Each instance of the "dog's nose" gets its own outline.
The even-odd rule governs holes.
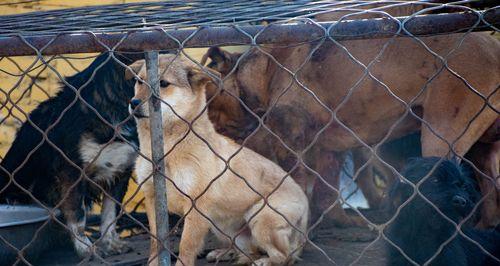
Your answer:
[[[130,105],[132,109],[135,109],[141,102],[141,100],[139,99],[134,98],[130,100]]]
[[[452,202],[454,206],[459,207],[464,207],[466,205],[467,201],[464,197],[457,195],[456,195],[452,198]]]

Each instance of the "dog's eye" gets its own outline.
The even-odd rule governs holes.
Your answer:
[[[143,81],[138,78],[135,78],[136,82],[139,84],[143,84]]]
[[[433,181],[431,182],[435,183],[439,183],[439,179],[437,178],[435,178],[431,180]]]
[[[163,87],[168,87],[170,84],[168,81],[164,80],[160,80],[160,86]]]

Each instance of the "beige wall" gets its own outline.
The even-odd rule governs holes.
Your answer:
[[[2,6],[0,10],[0,15],[12,14],[16,14],[28,12],[47,10],[60,9],[76,7],[89,6],[97,5],[118,4],[138,2],[147,2],[143,0],[76,0],[46,0],[30,1],[8,0],[0,0],[1,4],[7,3],[24,2],[26,3],[12,4],[6,6]],[[159,0],[146,0],[149,2],[157,1]]]

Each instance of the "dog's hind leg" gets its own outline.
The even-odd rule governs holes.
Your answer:
[[[217,229],[212,230],[212,231],[220,241],[224,242],[224,244],[229,248],[225,248],[217,249],[213,250],[207,254],[206,258],[208,262],[225,261],[231,261],[237,258],[236,265],[250,265],[255,258],[258,254],[258,250],[257,246],[253,243],[251,233],[248,227],[245,224],[245,227],[240,233],[238,229],[239,234],[234,238],[234,243],[231,243],[227,237],[219,232]],[[238,232],[231,232],[231,230],[227,230],[227,231],[222,228],[222,231],[226,234],[232,235],[234,233],[235,234]]]
[[[114,198],[111,198],[105,194],[103,197],[100,230],[101,235],[100,248],[98,251],[104,256],[106,256],[125,253],[131,250],[125,241],[121,240],[119,234],[116,232],[117,214],[122,209],[121,206],[117,206],[116,202],[121,203],[127,189],[130,172],[127,172],[119,177],[116,183],[109,189],[107,189],[107,193]]]
[[[268,227],[268,225],[262,225],[263,221],[257,222],[253,228],[253,231],[255,231],[254,238],[258,244],[262,249],[266,251],[268,257],[263,257],[254,262],[258,265],[283,265],[290,259],[287,254],[290,248],[289,245],[290,228],[281,228]]]
[[[258,248],[255,244],[252,239],[251,233],[249,230],[244,232],[235,239],[235,242],[236,246],[240,249],[236,252],[238,253],[238,257],[236,263],[240,265],[245,264],[250,264],[258,257],[259,253]]]
[[[293,229],[284,218],[277,214],[272,209],[265,207],[251,220],[249,224],[253,239],[258,247],[267,253],[268,257],[263,257],[253,262],[258,265],[284,265],[289,261],[293,261],[293,258],[289,258],[291,250],[290,241]]]
[[[422,156],[426,157],[428,156],[451,157],[454,155],[450,150],[449,144],[457,156],[463,156],[471,147],[495,121],[499,116],[496,110],[492,110],[490,106],[485,105],[485,101],[471,91],[456,78],[451,77],[447,87],[446,86],[437,88],[430,85],[428,93],[433,96],[427,97],[426,101],[423,106],[423,119],[432,128],[432,132],[427,125],[422,125],[422,133],[421,137],[422,147]],[[483,95],[489,99],[488,103],[498,110],[500,99],[500,90],[492,88],[487,92],[483,91]],[[453,93],[459,90],[464,90],[467,92],[460,95]],[[442,102],[447,98],[447,104]],[[439,77],[436,83],[439,83]]]
[[[482,197],[485,197],[481,207],[481,219],[478,225],[481,228],[493,228],[499,224],[500,224],[500,140],[493,143],[481,143],[479,142],[474,145],[466,156],[469,158],[482,173],[476,171],[476,175],[482,195]]]
[[[227,228],[221,228],[223,234],[218,230],[214,228],[212,231],[216,237],[222,244],[222,248],[218,248],[211,251],[206,255],[207,262],[211,262],[230,261],[234,260],[237,254],[236,248],[233,248],[231,240],[224,234],[229,234],[230,236],[232,232],[229,230],[224,230]]]

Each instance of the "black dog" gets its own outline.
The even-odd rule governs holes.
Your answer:
[[[134,93],[134,80],[125,80],[125,69],[109,53],[98,56],[92,64],[83,71],[65,80],[75,89],[67,85],[54,97],[43,102],[30,114],[28,120],[22,125],[10,149],[1,163],[0,186],[0,200],[5,203],[36,204],[40,202],[45,205],[59,208],[62,212],[67,229],[71,234],[76,251],[82,257],[90,255],[92,251],[91,242],[84,233],[86,218],[85,213],[93,201],[102,199],[101,238],[99,242],[101,256],[125,252],[129,248],[119,237],[115,230],[117,207],[115,201],[121,203],[126,192],[138,149],[138,141],[135,122],[129,117],[128,104]],[[131,64],[134,60],[115,54],[118,59],[125,64]],[[82,99],[78,98],[74,89],[78,90]],[[109,196],[103,195],[104,190]]]
[[[432,157],[428,158],[411,159],[402,174],[415,185],[426,176],[427,177],[419,188],[420,193],[431,202],[450,219],[457,223],[470,214],[479,198],[477,190],[465,171],[455,161],[445,160],[439,162],[440,158]],[[398,216],[388,227],[386,234],[389,239],[404,252],[407,256],[420,265],[425,263],[436,253],[441,245],[455,233],[457,227],[447,220],[417,193],[401,210]],[[460,235],[456,235],[429,264],[431,265],[500,265],[500,262],[485,253],[475,243]],[[500,258],[500,234],[495,231],[478,230],[464,223],[461,229],[464,234],[480,244],[484,249],[497,258]],[[391,197],[395,202],[395,207],[399,207],[401,203],[409,199],[413,193],[413,189],[410,185],[403,183],[396,183],[391,192]],[[388,243],[388,265],[412,265],[398,250]]]

